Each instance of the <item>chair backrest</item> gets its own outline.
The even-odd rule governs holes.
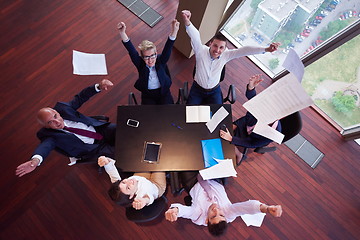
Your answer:
[[[223,104],[224,103],[227,101],[228,101],[232,104],[235,103],[236,99],[236,93],[235,89],[236,90],[234,85],[232,83],[229,87],[227,95],[223,100]]]
[[[128,105],[138,105],[135,95],[133,92],[130,92],[128,98]]]
[[[137,210],[132,207],[127,207],[126,210],[126,216],[128,220],[138,223],[142,223],[147,222],[154,220],[159,216],[162,215],[162,214],[167,206],[167,200],[165,196],[161,196],[161,197],[155,200],[154,201],[151,205],[145,207],[139,210]]]
[[[289,115],[280,120],[282,129],[282,133],[285,135],[282,143],[283,143],[289,140],[294,137],[301,131],[302,127],[302,121],[300,112],[296,112],[294,113]]]

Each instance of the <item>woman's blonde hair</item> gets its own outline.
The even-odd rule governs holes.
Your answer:
[[[146,40],[144,40],[138,45],[138,49],[139,48],[141,52],[144,51],[152,49],[154,49],[155,53],[156,51],[156,47],[154,43],[150,41]]]

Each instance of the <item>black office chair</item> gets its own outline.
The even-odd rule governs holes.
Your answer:
[[[183,88],[179,88],[178,97],[177,102],[176,100],[176,104],[186,104],[186,103],[188,96],[188,82],[184,82],[184,84]]]
[[[136,223],[142,223],[149,222],[154,220],[164,213],[165,209],[167,206],[167,200],[165,196],[164,195],[159,198],[155,200],[154,201],[151,205],[145,207],[139,210],[137,210],[132,207],[126,207],[126,215],[127,219]]]
[[[282,142],[283,143],[293,138],[294,137],[301,131],[302,127],[302,121],[300,112],[299,111],[285,117],[282,119],[280,119],[282,130],[282,134],[284,134],[284,138]],[[255,148],[254,152],[261,153],[259,154],[263,154],[266,152],[271,152],[276,150],[276,147],[269,147],[263,146],[265,147],[261,147]]]

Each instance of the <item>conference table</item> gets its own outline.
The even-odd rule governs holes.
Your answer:
[[[128,172],[159,171],[188,171],[204,169],[204,163],[201,142],[201,140],[219,138],[219,129],[224,123],[232,134],[232,113],[230,104],[217,104],[209,105],[212,115],[222,106],[227,110],[228,114],[211,134],[205,123],[186,123],[186,105],[178,104],[172,105],[134,105],[118,106],[117,113],[117,124],[115,150],[116,165],[121,171]],[[159,157],[159,161],[155,163],[150,163],[143,160],[144,154],[144,142],[156,142],[162,144]],[[235,155],[234,146],[228,142],[221,139],[222,146],[225,160],[227,158],[235,160]],[[130,118],[139,122],[138,126],[130,126],[127,124]]]

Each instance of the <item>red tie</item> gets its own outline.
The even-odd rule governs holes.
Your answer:
[[[67,128],[65,125],[64,130],[66,130],[73,133],[83,136],[91,138],[98,140],[100,140],[104,137],[101,134],[87,130],[83,129],[68,127]]]

